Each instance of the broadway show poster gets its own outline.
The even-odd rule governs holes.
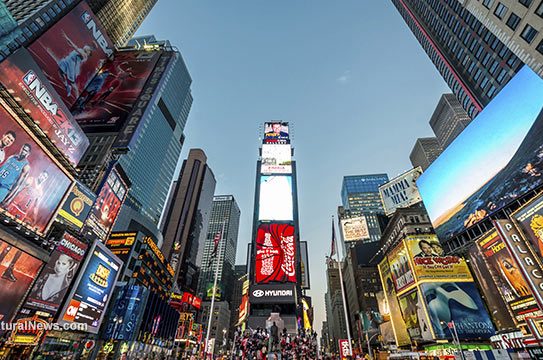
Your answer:
[[[424,339],[425,340],[432,340],[432,336],[426,313],[423,305],[419,296],[418,288],[398,298],[404,321],[411,339],[416,340]]]
[[[58,309],[64,297],[73,281],[79,267],[84,258],[88,245],[78,240],[72,235],[65,233],[60,241],[51,255],[50,259],[40,274],[33,287],[26,301],[25,307],[30,309],[43,310],[49,312],[54,315]]]
[[[256,242],[255,283],[284,282],[296,282],[296,247],[294,226],[287,224],[262,224],[258,227]]]
[[[415,279],[413,275],[413,272],[409,263],[408,254],[404,242],[402,242],[397,246],[389,253],[388,258],[388,262],[390,265],[390,269],[394,283],[396,291],[398,293],[406,289],[415,284]]]
[[[96,199],[96,195],[89,188],[77,181],[76,181],[58,213],[56,220],[69,226],[79,232],[83,226],[83,223],[86,219]]]
[[[4,322],[8,322],[13,318],[15,310],[22,300],[33,281],[36,277],[43,263],[39,259],[35,258],[16,247],[10,245],[0,239],[0,321]]]
[[[406,237],[406,243],[409,253],[409,255],[412,259],[416,277],[418,281],[427,280],[472,280],[468,267],[465,261],[462,257],[454,255],[445,255],[441,245],[436,235],[414,235]]]
[[[477,244],[483,256],[485,262],[495,284],[504,301],[513,315],[517,324],[525,322],[525,317],[543,315],[537,304],[517,262],[512,256],[496,231],[492,231],[479,239]]]
[[[68,109],[60,98],[30,54],[26,49],[21,48],[0,64],[1,83],[16,100],[35,123],[51,141],[68,159],[76,167],[89,145],[89,140],[77,123]]]
[[[114,46],[96,17],[92,12],[87,2],[83,1],[56,23],[28,47],[32,55],[66,105],[70,108],[99,70],[112,55]]]
[[[395,338],[397,346],[402,346],[411,344],[411,342],[400,308],[390,267],[386,257],[378,266],[379,271],[386,301],[387,302]]]
[[[543,194],[541,194],[516,212],[512,216],[516,221],[520,228],[532,245],[532,247],[540,257],[543,257]]]
[[[41,148],[38,144],[15,120],[0,104],[0,209],[6,212],[9,216],[22,222],[34,231],[41,235],[45,232],[64,196],[70,188],[72,182],[66,175]]]
[[[495,330],[478,291],[476,285],[472,282],[439,282],[435,283],[422,283],[421,289],[434,333],[436,339],[451,339],[452,337],[449,327],[453,321],[460,340],[483,338],[481,339],[487,339],[495,334]]]
[[[107,62],[91,81],[72,107],[72,111],[78,123],[87,129],[95,126],[102,131],[106,128],[119,131],[141,93],[161,54],[157,51],[122,51],[116,53],[114,59]]]

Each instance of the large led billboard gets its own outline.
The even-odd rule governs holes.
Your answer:
[[[56,220],[69,226],[78,231],[83,227],[83,223],[87,217],[96,199],[96,195],[84,185],[76,181],[70,192],[64,202],[57,215]]]
[[[261,174],[292,174],[292,161],[291,152],[292,150],[290,144],[265,144],[262,146],[261,163]]]
[[[293,221],[293,204],[292,177],[289,175],[279,175],[275,176],[267,175],[260,176],[259,216],[258,220],[285,221]]]
[[[543,193],[542,193],[527,204],[514,213],[512,216],[530,242],[533,248],[538,253],[539,257],[543,257]]]
[[[525,65],[516,75],[419,178],[417,184],[422,198],[437,234],[442,241],[449,239],[495,212],[525,193],[543,184],[543,145],[541,141],[543,137],[543,80]]]
[[[78,240],[72,235],[65,233],[53,252],[48,262],[40,274],[33,286],[24,306],[31,309],[45,311],[54,316],[74,279],[80,264],[83,261],[88,245]]]
[[[30,286],[37,275],[43,263],[38,259],[12,245],[0,240],[0,287],[3,291],[0,291],[0,321],[7,323],[11,321],[15,314],[16,309],[23,299]]]
[[[268,122],[264,123],[264,135],[263,144],[290,144],[289,131],[289,126],[288,122],[274,121],[276,122]]]
[[[152,51],[121,51],[115,53],[114,59],[107,62],[94,77],[77,100],[72,108],[74,116],[79,124],[85,127],[86,131],[95,127],[102,131],[109,129],[117,132],[124,123],[141,93],[162,52]]]
[[[121,268],[124,263],[114,255],[100,241],[95,241],[91,248],[84,265],[68,297],[63,309],[60,314],[58,322],[61,324],[68,323],[82,323],[87,324],[87,331],[93,333],[98,333],[100,325],[114,288]]]
[[[256,239],[255,283],[284,282],[297,282],[296,271],[296,249],[295,230],[293,225],[287,224],[262,224],[258,227]]]
[[[51,141],[68,159],[75,167],[89,146],[89,140],[77,123],[70,112],[51,85],[39,67],[26,49],[22,48],[0,63],[1,83],[22,107],[34,122]]]
[[[113,53],[113,44],[100,24],[98,19],[92,12],[87,2],[83,1],[50,28],[27,48],[28,49],[55,89],[68,107],[72,106],[88,84],[105,62]]]
[[[43,150],[41,146],[15,119],[0,102],[0,210],[9,216],[23,223],[38,234],[44,234],[64,196],[70,188],[72,181],[49,155]]]
[[[409,262],[409,255],[406,248],[404,243],[402,242],[395,247],[395,248],[391,250],[387,256],[388,261],[390,268],[391,276],[393,280],[396,292],[400,293],[415,284],[415,278],[411,266]]]
[[[358,216],[360,217],[342,218],[340,222],[341,224],[341,229],[343,236],[343,240],[346,242],[351,242],[365,240],[370,238],[369,230],[366,218],[365,216]]]
[[[379,191],[384,209],[386,215],[391,215],[399,208],[403,208],[408,207],[421,201],[421,198],[417,187],[416,182],[422,173],[422,168],[417,167],[402,174],[379,187]]]

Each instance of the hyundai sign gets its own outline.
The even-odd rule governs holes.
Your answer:
[[[250,292],[250,303],[253,304],[263,303],[267,304],[274,303],[280,303],[285,304],[292,303],[296,303],[296,292],[294,284],[274,284],[258,285],[252,285]]]

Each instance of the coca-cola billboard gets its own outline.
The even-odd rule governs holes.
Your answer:
[[[295,283],[297,281],[296,272],[296,247],[294,226],[289,224],[273,224],[261,224],[258,228],[256,242],[255,277],[256,283],[283,282],[291,282]]]

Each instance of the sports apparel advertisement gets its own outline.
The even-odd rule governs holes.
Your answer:
[[[114,59],[107,62],[93,78],[72,107],[72,111],[78,123],[88,131],[95,127],[100,131],[119,131],[141,93],[147,80],[151,74],[162,52],[154,51],[121,51],[115,53]]]
[[[477,243],[487,267],[498,290],[517,323],[525,323],[525,316],[532,316],[543,315],[540,310],[524,277],[518,264],[509,251],[496,231],[492,231],[481,238]]]
[[[415,278],[410,264],[409,263],[409,256],[406,248],[404,242],[399,243],[387,256],[393,281],[395,286],[395,291],[399,293],[409,288],[415,284]]]
[[[107,239],[116,219],[118,213],[124,202],[128,189],[126,184],[122,179],[115,168],[112,168],[105,182],[102,187],[86,221],[86,226],[89,226],[94,233],[103,241]]]
[[[292,151],[291,146],[287,144],[262,144],[261,165],[261,174],[292,174],[292,159],[291,155]]]
[[[293,196],[292,177],[289,175],[270,176],[264,175],[260,177],[259,216],[259,220],[282,221],[293,221]]]
[[[290,144],[289,131],[289,126],[288,122],[265,122],[264,125],[264,135],[263,144]]]
[[[512,215],[512,218],[514,218],[522,231],[530,242],[533,248],[540,257],[543,257],[543,194],[541,194],[525,205]]]
[[[386,215],[391,215],[399,208],[403,208],[408,207],[421,201],[421,198],[415,181],[419,178],[423,171],[422,171],[421,167],[417,167],[391,180],[385,184],[379,187],[379,191],[383,205],[384,210]]]
[[[78,163],[89,146],[89,140],[77,123],[70,112],[51,85],[49,81],[26,49],[21,48],[0,64],[1,83],[16,100],[35,123],[51,141],[68,159],[75,167]]]
[[[386,258],[381,261],[378,266],[381,282],[383,286],[385,298],[388,305],[389,312],[395,339],[397,346],[402,346],[411,344],[411,342],[400,308],[390,267]]]
[[[114,255],[100,241],[95,241],[86,260],[85,264],[71,292],[58,320],[59,323],[83,323],[88,325],[87,331],[93,333],[98,333],[104,312],[108,304],[121,268],[124,263]]]
[[[96,199],[96,195],[89,188],[77,181],[76,181],[58,213],[56,220],[69,226],[77,231],[81,230],[83,223],[87,217]]]
[[[15,314],[15,310],[20,303],[36,277],[43,263],[43,262],[18,248],[0,240],[0,287],[2,290],[0,293],[0,321],[7,322],[11,321]]]
[[[34,231],[41,235],[46,231],[56,211],[64,196],[70,188],[72,182],[68,177],[25,129],[23,129],[0,102],[0,209],[11,217],[20,221]]]
[[[450,327],[453,321],[460,340],[481,338],[486,340],[495,334],[495,330],[481,298],[477,288],[473,282],[438,282],[434,283],[422,283],[421,290],[429,316],[434,333],[436,339],[452,339]]]
[[[466,262],[462,257],[454,255],[445,255],[436,235],[411,235],[406,237],[405,242],[411,259],[412,259],[415,274],[417,281],[432,280],[471,281],[472,277]]]
[[[50,28],[27,48],[32,55],[66,105],[70,108],[106,61],[113,53],[114,46],[96,17],[92,12],[87,2],[83,1]]]
[[[51,255],[50,259],[40,274],[33,286],[24,306],[31,309],[44,310],[54,315],[58,309],[66,293],[74,278],[87,250],[88,245],[78,240],[72,235],[65,233],[60,241]]]
[[[296,272],[296,247],[294,226],[287,224],[261,224],[258,228],[256,242],[255,279],[256,283],[283,282],[291,282],[295,283],[297,281]]]

